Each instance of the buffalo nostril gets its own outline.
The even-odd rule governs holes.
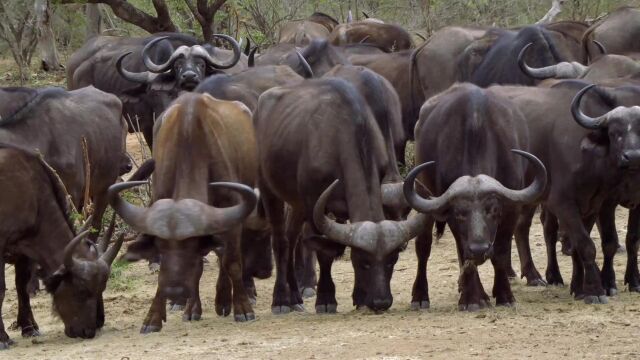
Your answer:
[[[486,243],[472,243],[469,245],[469,249],[472,254],[477,256],[478,255],[483,255],[489,250],[490,246],[490,244]]]
[[[192,80],[196,78],[198,76],[193,72],[186,72],[181,75],[182,79],[187,80]]]

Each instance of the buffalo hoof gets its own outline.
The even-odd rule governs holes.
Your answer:
[[[506,302],[502,303],[496,303],[496,306],[505,307],[512,308],[510,307],[515,307],[516,302]]]
[[[26,338],[37,337],[41,336],[41,334],[39,330],[35,328],[31,327],[31,328],[25,330],[24,328],[22,332],[22,337]]]
[[[183,322],[194,321],[200,321],[201,319],[201,314],[183,314],[182,318]]]
[[[507,275],[509,279],[513,279],[517,278],[517,275],[513,268],[510,268],[508,271]]]
[[[527,286],[536,287],[542,287],[547,286],[547,282],[541,278],[533,278],[535,279],[527,280]]]
[[[238,314],[234,315],[234,320],[237,322],[243,322],[252,321],[256,319],[255,314],[253,313],[248,313],[244,314]]]
[[[170,305],[170,307],[169,311],[174,312],[183,311],[185,307],[184,305],[176,304],[172,304],[174,305]]]
[[[584,300],[585,304],[606,304],[608,303],[608,299],[606,295],[597,296],[593,295],[588,295],[590,296],[584,296]]]
[[[216,313],[218,316],[222,316],[225,317],[230,315],[231,313],[231,306],[229,305],[226,305],[222,306],[216,306]]]
[[[635,285],[637,286],[629,286],[629,292],[633,292],[640,293],[640,285]]]
[[[152,274],[156,274],[159,273],[160,269],[160,264],[156,262],[152,262],[154,263],[149,263],[148,267],[149,269]]]
[[[337,304],[325,304],[321,305],[316,305],[315,307],[317,315],[318,314],[333,314],[337,313]]]
[[[303,304],[296,304],[292,306],[292,310],[296,312],[305,312],[306,310]]]
[[[483,300],[480,300],[479,303],[463,304],[459,304],[459,310],[462,311],[473,312],[489,307],[490,305],[489,303]]]
[[[8,341],[0,342],[0,350],[5,350],[9,349],[10,346],[14,344],[14,341],[10,339],[6,340]]]
[[[291,312],[291,307],[284,305],[280,306],[272,306],[272,314],[277,315],[282,315],[287,314]]]
[[[140,331],[141,334],[147,334],[155,332],[160,332],[161,330],[161,326],[151,325],[143,325]]]
[[[619,293],[618,292],[617,288],[606,288],[605,291],[606,295],[609,296],[615,296]]]
[[[616,253],[621,254],[622,254],[626,253],[626,249],[624,245],[619,245],[617,249]]]
[[[316,293],[315,289],[307,287],[305,288],[303,288],[301,292],[302,297],[306,299],[307,298],[315,297]]]
[[[411,302],[411,310],[416,311],[429,309],[430,307],[430,302],[426,300],[422,300],[424,301],[415,301]]]

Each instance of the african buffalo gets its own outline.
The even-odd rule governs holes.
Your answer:
[[[76,208],[81,209],[84,203],[88,203],[90,199],[85,199],[85,194],[89,195],[93,205],[93,221],[92,226],[96,229],[101,229],[102,216],[108,204],[107,195],[107,188],[115,182],[118,176],[129,171],[132,167],[125,153],[126,124],[121,119],[122,104],[116,96],[105,93],[92,87],[69,91],[58,88],[32,89],[24,88],[0,88],[0,142],[17,145],[27,149],[37,149],[58,174],[62,180]],[[84,156],[85,150],[89,161],[85,163]],[[99,233],[94,233],[90,236],[95,239]],[[86,149],[83,144],[86,140]]]
[[[472,311],[489,305],[489,298],[484,291],[476,267],[490,258],[494,267],[495,275],[493,292],[497,305],[509,306],[515,302],[509,282],[511,240],[521,206],[534,202],[543,193],[547,179],[544,165],[534,156],[524,151],[511,149],[528,149],[529,142],[525,120],[522,115],[510,101],[470,84],[460,84],[427,101],[421,110],[420,119],[416,126],[416,163],[422,164],[410,172],[405,183],[405,195],[410,205],[418,211],[433,215],[427,222],[427,230],[417,237],[416,245],[419,267],[412,294],[412,309],[424,309],[430,306],[426,268],[431,249],[433,220],[447,222],[455,237],[461,273],[458,286],[461,293],[459,309]],[[434,163],[431,169],[421,177],[422,183],[434,193],[434,197],[427,199],[416,193],[413,186],[416,176]],[[511,151],[527,159],[532,165],[527,172],[527,165],[509,155]],[[526,174],[536,175],[533,183],[523,190],[511,190],[524,187]]]
[[[32,314],[27,285],[32,276],[33,262],[39,266],[39,275],[44,279],[47,291],[52,295],[54,312],[61,318],[65,326],[65,334],[70,337],[93,338],[105,321],[102,295],[109,277],[110,267],[122,243],[122,235],[110,249],[106,250],[112,231],[104,237],[98,249],[82,240],[88,234],[88,230],[76,234],[64,185],[54,172],[38,153],[18,145],[1,143],[0,148],[0,173],[8,175],[0,177],[0,197],[2,201],[0,208],[0,309],[5,296],[5,262],[15,264],[18,305],[17,326],[22,329],[22,337],[40,336],[39,327]],[[6,332],[0,311],[0,349],[6,349],[13,343]]]
[[[288,44],[280,44],[267,50],[266,52],[256,59],[256,64],[261,66],[268,65],[288,65],[299,74],[306,78],[310,78],[314,76],[320,77],[336,65],[350,63],[340,47],[333,46],[328,41],[324,40],[314,40],[308,45],[301,49]]]
[[[329,15],[320,12],[316,12],[306,19],[293,21],[284,24],[280,29],[278,43],[285,43],[297,46],[304,46],[310,43],[314,40],[328,38],[335,27],[338,26],[339,22]]]
[[[335,27],[328,39],[334,45],[344,45],[358,43],[368,43],[373,44],[389,52],[401,51],[409,49],[413,47],[413,42],[408,32],[399,25],[380,23],[380,22],[364,20],[345,24],[341,24]]]
[[[188,35],[172,33],[154,35],[144,38],[126,38],[99,36],[91,39],[70,57],[68,68],[67,86],[70,90],[92,85],[101,90],[115,94],[123,100],[125,106],[124,113],[132,125],[130,130],[138,130],[142,131],[148,144],[152,146],[152,132],[154,120],[181,91],[190,91],[207,76],[221,71],[228,72],[237,72],[247,67],[237,42],[232,38],[225,35],[213,35],[230,43],[232,51],[216,48],[208,44],[200,45],[196,39]]]
[[[640,45],[637,40],[640,35],[640,9],[628,6],[624,6],[607,15],[607,16],[593,24],[585,33],[583,39],[583,47],[593,62],[603,55],[598,43],[602,45],[606,50],[606,54],[615,54],[624,55],[630,53],[640,52]]]
[[[203,268],[203,256],[217,248],[222,255],[215,302],[216,314],[227,316],[233,311],[236,322],[255,319],[242,279],[241,238],[242,224],[255,208],[257,198],[253,191],[257,176],[257,160],[256,143],[250,111],[241,103],[218,100],[207,94],[185,93],[175,100],[155,124],[153,157],[155,161],[152,189],[153,200],[150,208],[141,208],[131,204],[119,196],[119,192],[145,182],[128,182],[114,185],[109,189],[111,203],[117,213],[134,229],[150,236],[151,240],[128,248],[127,252],[156,251],[162,256],[156,294],[140,333],[159,332],[166,318],[165,299],[176,300],[188,298],[183,320],[200,320],[202,312],[199,291],[199,283]]]
[[[302,301],[295,276],[293,260],[296,242],[305,222],[309,225],[303,235],[304,241],[317,251],[320,270],[315,312],[324,313],[336,311],[335,287],[331,278],[331,265],[335,258],[349,245],[355,273],[353,300],[356,306],[366,306],[377,311],[388,309],[391,305],[390,279],[401,248],[421,230],[423,220],[421,214],[399,222],[384,220],[381,190],[381,176],[388,167],[389,160],[383,137],[365,101],[354,87],[342,79],[331,78],[305,81],[300,84],[271,89],[261,96],[254,119],[256,129],[260,167],[260,193],[271,226],[277,273],[271,312],[279,314],[302,309]],[[324,211],[326,206],[341,221],[350,220],[350,224],[341,224],[327,218]],[[290,206],[285,229],[285,203]],[[300,101],[301,97],[315,101]]]

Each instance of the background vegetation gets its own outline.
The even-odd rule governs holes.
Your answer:
[[[50,21],[61,63],[65,63],[69,55],[83,44],[91,30],[92,25],[87,19],[87,6],[94,6],[101,16],[101,34],[134,36],[145,35],[146,31],[117,17],[111,8],[124,4],[139,10],[153,19],[160,19],[157,5],[164,5],[173,26],[179,31],[203,37],[201,4],[211,7],[221,5],[214,13],[211,25],[213,32],[224,32],[239,38],[250,38],[253,43],[264,47],[276,42],[280,25],[286,21],[303,18],[316,11],[322,11],[344,22],[350,8],[355,19],[362,18],[363,11],[373,17],[401,25],[413,32],[427,36],[445,25],[476,25],[510,27],[532,23],[541,18],[551,6],[551,0],[226,0],[14,0],[0,0],[0,80],[4,86],[28,80],[30,84],[37,86],[47,83],[61,84],[64,80],[63,74],[43,75],[33,41],[33,34],[37,34],[36,17],[33,10],[34,5],[44,1],[50,8]],[[640,0],[565,0],[563,11],[556,20],[570,20],[591,21],[622,5],[640,6]],[[28,56],[29,70],[21,76],[14,65],[15,54],[13,49],[30,49],[35,53]],[[21,44],[16,45],[16,34],[22,30]],[[97,7],[86,3],[100,3]]]

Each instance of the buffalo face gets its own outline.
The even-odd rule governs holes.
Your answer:
[[[173,69],[176,78],[176,82],[179,89],[187,91],[193,91],[206,76],[206,63],[204,59],[200,57],[189,56],[181,59],[176,60]]]
[[[493,255],[493,245],[503,209],[505,204],[496,193],[481,193],[476,195],[457,197],[450,202],[446,217],[448,223],[454,233],[460,234],[459,238],[462,240],[461,248],[463,252],[463,258],[466,260],[473,260],[477,262],[481,262]]]
[[[64,265],[45,281],[47,289],[53,296],[53,307],[62,320],[65,326],[65,334],[70,337],[93,338],[97,330],[104,325],[104,309],[102,295],[109,277],[111,265],[121,246],[123,239],[122,235],[112,247],[105,251],[90,244],[85,252],[88,256],[82,260],[73,257],[81,242],[84,247],[88,245],[82,241],[89,231],[84,231],[71,241],[64,250]],[[110,235],[104,238],[110,239]]]
[[[636,170],[640,169],[640,107],[636,106],[630,107],[626,107],[620,106],[597,118],[593,118],[586,115],[581,111],[580,106],[582,99],[586,92],[597,85],[591,85],[586,87],[577,93],[572,103],[571,110],[574,118],[579,125],[588,129],[603,132],[607,134],[608,152],[612,163],[622,170]]]
[[[366,306],[372,310],[377,312],[384,311],[390,308],[393,302],[393,298],[390,287],[390,283],[395,265],[398,259],[400,250],[396,248],[387,254],[374,254],[361,250],[357,248],[353,248],[351,252],[351,261],[354,269],[355,279],[355,286],[353,294],[354,305],[359,306]]]

